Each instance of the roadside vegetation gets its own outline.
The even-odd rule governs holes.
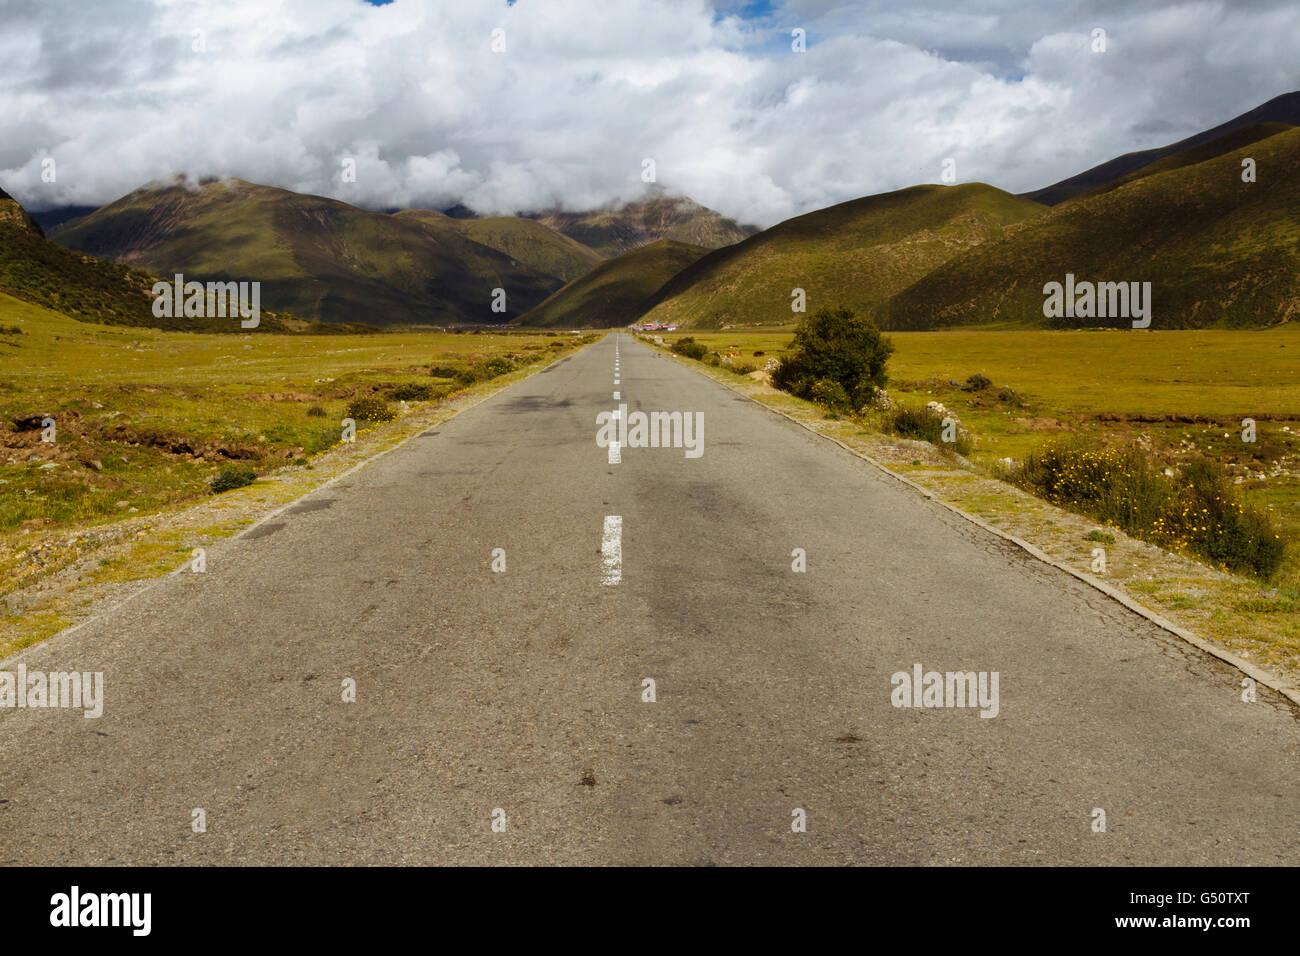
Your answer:
[[[1189,552],[1218,567],[1266,580],[1272,578],[1282,564],[1284,549],[1280,534],[1259,507],[1244,504],[1223,467],[1203,457],[1191,460],[1179,474],[1163,472],[1151,456],[1135,446],[1096,448],[1076,438],[1065,441],[1052,440],[1001,473],[1007,480],[1064,508],[1089,516],[1172,551]]]
[[[836,411],[859,411],[872,403],[876,395],[887,383],[886,364],[895,346],[883,337],[873,321],[845,307],[823,308],[797,326],[791,347],[771,375],[773,386]]]
[[[693,352],[730,358],[724,369],[781,360],[770,381],[775,386],[799,382],[797,395],[822,407],[824,417],[842,417],[866,432],[928,442],[963,467],[1007,481],[1047,501],[1164,548],[1281,588],[1283,594],[1300,593],[1300,458],[1300,384],[1293,373],[1300,336],[1292,327],[1246,334],[1210,330],[1149,333],[1136,338],[1123,332],[964,331],[890,334],[889,387],[856,409],[843,382],[802,378],[791,370],[806,367],[800,327],[668,335],[671,347],[688,338]],[[1257,440],[1242,441],[1242,419],[1258,420]],[[944,441],[944,419],[952,420],[951,441]],[[1111,532],[1099,529],[1091,540],[1104,542]]]

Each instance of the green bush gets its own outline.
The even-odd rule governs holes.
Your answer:
[[[979,373],[969,376],[963,388],[965,391],[980,391],[991,387],[993,383],[989,378]]]
[[[1169,485],[1137,447],[1096,449],[1080,441],[1049,441],[1029,455],[1011,474],[1013,482],[1051,501],[1111,523],[1126,530],[1152,527],[1163,512],[1170,493]]]
[[[850,399],[843,386],[838,382],[827,379],[821,379],[811,385],[808,392],[807,399],[831,411],[843,411],[848,409],[850,405]]]
[[[462,368],[457,366],[445,364],[436,364],[431,366],[430,371],[431,377],[447,379],[455,379]]]
[[[1267,579],[1281,566],[1286,553],[1279,534],[1275,532],[1265,514],[1241,501],[1221,465],[1204,458],[1188,463],[1180,479],[1171,479],[1138,448],[1093,448],[1077,440],[1047,442],[1006,475],[1012,482],[1060,506],[1112,524],[1133,535],[1175,551],[1189,551],[1221,567]]]
[[[394,420],[396,416],[386,401],[379,397],[366,397],[353,400],[347,407],[346,416],[360,422],[380,423]]]
[[[230,466],[223,469],[210,480],[210,488],[212,493],[216,494],[246,486],[253,483],[257,477],[256,473],[251,469],[237,466]]]
[[[695,360],[702,360],[709,352],[708,348],[702,343],[697,342],[693,337],[685,337],[680,339],[672,345],[672,351],[676,353]]]
[[[508,373],[516,369],[515,363],[511,359],[500,356],[488,360],[482,364],[482,370],[486,379],[491,379]]]
[[[806,399],[811,399],[811,390],[818,381],[828,380],[839,384],[847,397],[850,409],[858,410],[870,403],[875,387],[884,387],[887,381],[886,363],[894,348],[892,343],[882,336],[872,320],[843,307],[825,308],[800,323],[795,332],[791,349],[782,358],[772,377],[773,386]]]
[[[973,448],[969,433],[961,427],[956,428],[955,441],[945,442],[943,438],[945,416],[925,407],[920,408],[901,406],[894,411],[887,424],[890,432],[898,436],[926,441],[942,449],[950,449],[962,455],[968,455]]]
[[[390,390],[388,394],[390,399],[397,401],[423,401],[434,397],[435,391],[433,385],[428,383],[404,383]]]
[[[317,404],[310,406],[307,410],[306,415],[309,417],[325,417],[326,411],[322,405]]]
[[[1192,551],[1221,566],[1266,578],[1271,576],[1283,562],[1285,550],[1279,534],[1274,531],[1268,518],[1263,512],[1245,506],[1238,498],[1227,474],[1220,465],[1208,459],[1196,459],[1184,468],[1181,487],[1167,515],[1167,526],[1176,536],[1185,539]]]

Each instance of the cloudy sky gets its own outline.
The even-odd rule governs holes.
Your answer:
[[[153,179],[226,175],[335,197],[371,208],[468,206],[484,214],[588,207],[639,194],[644,160],[653,158],[657,183],[743,221],[764,225],[839,201],[922,182],[940,182],[944,158],[954,158],[958,181],[984,181],[1016,192],[1043,186],[1120,153],[1175,141],[1300,87],[1300,3],[1017,0],[758,0],[397,0],[380,6],[356,0],[0,0],[0,186],[36,211],[67,204],[102,205]],[[54,158],[55,182],[41,180],[45,159]],[[792,50],[795,29],[804,31],[806,51]],[[341,175],[348,159],[355,161],[356,182]],[[1105,31],[1105,52],[1093,50],[1097,29]]]

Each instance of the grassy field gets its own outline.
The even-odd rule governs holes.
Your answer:
[[[1095,438],[1098,443],[1139,444],[1173,468],[1199,453],[1226,464],[1247,500],[1264,506],[1290,544],[1289,555],[1275,583],[1284,588],[1300,588],[1300,326],[1294,324],[1263,331],[1188,330],[1143,332],[973,331],[889,333],[897,349],[889,363],[890,393],[895,401],[916,405],[938,400],[955,413],[976,439],[971,459],[986,469],[1002,458],[1019,459],[1049,438],[1073,433]],[[670,341],[689,335],[720,352],[740,353],[740,360],[760,367],[790,343],[792,328],[675,333],[664,337]],[[1257,420],[1257,441],[1242,442],[1241,420],[1247,417]],[[969,376],[985,375],[993,385],[976,392],[962,388]]]
[[[226,467],[241,466],[263,473],[288,464],[310,466],[312,456],[338,444],[349,404],[358,398],[381,397],[397,415],[422,403],[392,397],[402,387],[428,401],[455,393],[490,360],[506,358],[514,368],[552,359],[579,342],[581,337],[541,333],[406,333],[347,335],[201,334],[87,324],[0,294],[0,565],[8,590],[50,569],[43,557],[69,533],[129,516],[150,514],[208,497],[210,480]],[[55,420],[55,442],[43,442],[38,419],[48,416]]]

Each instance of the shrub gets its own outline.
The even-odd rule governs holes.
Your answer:
[[[434,386],[428,383],[404,383],[390,390],[388,394],[390,399],[397,401],[421,401],[431,399],[434,395]]]
[[[453,377],[457,384],[464,386],[469,386],[480,380],[480,375],[478,369],[474,368],[463,368],[456,371]]]
[[[1128,530],[1152,527],[1163,511],[1169,494],[1168,483],[1136,447],[1122,449],[1092,448],[1078,441],[1050,441],[1029,455],[1012,473],[1012,481],[1049,500]]]
[[[516,366],[511,359],[499,356],[488,360],[482,366],[485,379],[491,379],[508,373],[514,370]]]
[[[431,366],[430,372],[431,377],[447,379],[455,379],[462,369],[456,366],[445,364],[436,364]]]
[[[841,411],[847,409],[850,404],[849,396],[842,385],[838,382],[827,379],[821,379],[811,385],[808,391],[807,399],[831,411]]]
[[[257,476],[253,470],[237,466],[230,466],[223,469],[210,480],[210,488],[212,493],[216,494],[246,486],[253,483]]]
[[[347,407],[346,416],[360,422],[380,423],[394,420],[396,416],[385,400],[378,397],[366,397],[353,400]]]
[[[898,436],[926,441],[942,449],[951,449],[959,454],[966,455],[973,449],[969,432],[959,426],[955,430],[955,441],[947,442],[943,440],[944,424],[945,416],[925,407],[920,408],[899,406],[888,421],[889,431]]]
[[[740,362],[734,362],[729,366],[737,375],[745,376],[750,374],[757,370],[756,366],[750,363]]]
[[[836,381],[847,395],[850,409],[861,409],[871,401],[875,387],[883,388],[887,381],[886,363],[894,348],[891,342],[882,336],[872,320],[843,307],[833,309],[825,308],[800,323],[796,330],[790,351],[782,358],[772,377],[773,386],[804,398],[810,398],[813,385],[822,380]]]
[[[1110,544],[1114,544],[1115,540],[1112,534],[1099,530],[1091,530],[1084,538],[1089,541]]]
[[[325,417],[326,411],[324,407],[318,404],[308,408],[306,413],[308,417]]]
[[[1246,506],[1238,499],[1223,467],[1208,459],[1197,459],[1184,468],[1181,488],[1166,516],[1166,527],[1192,551],[1219,565],[1265,578],[1270,577],[1282,563],[1284,556],[1282,541],[1263,512]]]
[[[964,391],[978,391],[990,388],[993,384],[991,380],[982,374],[977,373],[970,376],[963,387]]]
[[[672,351],[695,360],[703,360],[709,351],[705,345],[696,341],[693,337],[685,337],[680,339],[672,345]]]
[[[1272,576],[1285,558],[1285,548],[1264,513],[1241,502],[1222,467],[1207,459],[1195,459],[1185,467],[1180,480],[1169,479],[1140,449],[1091,448],[1076,440],[1072,442],[1048,442],[1007,475],[1014,483],[1068,509],[1114,524],[1131,534],[1175,551],[1189,551],[1225,568],[1266,579]]]

